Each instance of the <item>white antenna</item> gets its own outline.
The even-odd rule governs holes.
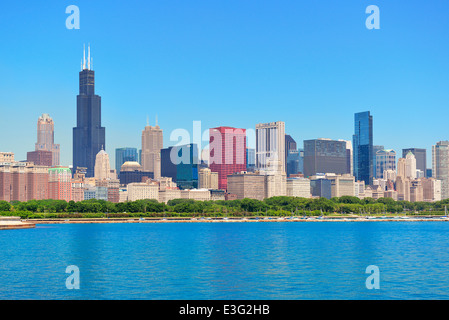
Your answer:
[[[91,65],[90,50],[90,42],[88,45],[88,69],[91,70]]]
[[[85,52],[85,44],[83,44],[83,71],[86,67],[86,63]]]

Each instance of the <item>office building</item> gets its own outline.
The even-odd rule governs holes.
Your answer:
[[[394,172],[396,169],[396,153],[394,150],[390,149],[386,150],[382,150],[378,150],[376,153],[376,175],[375,177],[379,179],[386,179],[384,176],[384,172],[393,170]]]
[[[256,124],[256,167],[261,170],[266,169],[268,164],[269,163],[275,163],[275,161],[279,160],[281,164],[281,170],[286,173],[285,144],[285,123],[281,121],[276,122]],[[271,162],[268,160],[275,160]]]
[[[243,172],[228,175],[227,185],[228,184],[227,192],[236,196],[237,199],[242,199],[247,198],[261,200],[265,199],[265,187],[266,185],[265,180],[265,176],[253,173]]]
[[[36,165],[38,165],[50,167],[53,165],[53,153],[50,151],[43,150],[39,150],[37,151],[27,152],[27,162],[33,163]]]
[[[197,144],[191,144],[176,146],[172,146],[161,150],[161,173],[162,177],[169,177],[182,189],[193,189],[198,187],[198,170],[199,166],[198,149]]]
[[[120,185],[127,185],[134,182],[138,183],[143,181],[145,179],[149,179],[147,178],[154,179],[153,172],[149,172],[143,171],[142,167],[139,163],[135,162],[128,161],[123,164],[121,168],[120,175]]]
[[[416,168],[419,170],[423,171],[424,174],[427,178],[427,162],[426,149],[418,148],[408,148],[402,150],[402,157],[405,158],[410,151],[415,157],[416,159]]]
[[[310,180],[310,184],[312,197],[317,197],[329,199],[333,196],[332,195],[331,180],[330,180],[323,178],[316,178]]]
[[[311,193],[310,180],[306,178],[289,178],[286,180],[287,196],[296,197],[310,198],[311,197]]]
[[[441,180],[441,200],[449,198],[449,141],[441,141],[436,143],[437,144],[432,146],[432,177],[438,180]]]
[[[138,155],[137,148],[133,148],[126,147],[122,148],[118,148],[116,149],[115,158],[115,164],[116,172],[119,174],[121,167],[124,163],[129,161],[134,162],[139,162],[139,157]]]
[[[342,174],[349,173],[350,168],[348,168],[347,161],[347,156],[346,141],[337,141],[329,139],[313,139],[313,140],[304,140],[304,176],[309,177],[321,173],[329,173]]]
[[[354,117],[353,153],[353,165],[354,175],[357,181],[365,181],[366,186],[372,184],[373,174],[373,118],[368,110],[367,112],[356,113]]]
[[[227,127],[218,127],[209,129],[209,146],[210,150],[209,165],[212,172],[218,172],[218,189],[227,190],[227,177],[237,172],[246,171],[247,167],[246,158],[246,129]]]
[[[412,152],[408,152],[405,158],[405,174],[407,178],[412,180],[417,178],[416,159],[413,153]]]
[[[208,168],[204,168],[199,171],[199,188],[202,189],[218,189],[218,174],[217,172],[213,172],[209,169]]]
[[[47,114],[42,114],[42,116],[38,118],[37,125],[37,141],[35,145],[35,152],[42,151],[46,151],[51,152],[51,163],[48,162],[41,159],[40,163],[34,163],[38,165],[59,166],[60,162],[60,145],[54,143],[54,123],[52,118]],[[39,159],[39,156],[34,156],[35,160]]]
[[[98,153],[102,149],[106,150],[105,137],[105,128],[101,126],[101,97],[95,94],[95,72],[91,69],[90,47],[88,48],[88,60],[85,59],[85,51],[83,57],[82,70],[79,74],[79,94],[77,97],[77,126],[73,128],[73,171],[79,168],[86,168],[86,177],[94,177],[95,158]]]
[[[147,125],[142,132],[142,144],[141,163],[144,171],[154,173],[154,178],[157,179],[161,176],[161,150],[163,147],[163,133],[161,128],[156,123],[155,127]]]
[[[49,199],[60,200],[64,200],[68,202],[72,199],[72,177],[71,170],[66,167],[58,167],[54,168],[49,168],[48,171],[49,175],[48,180],[48,185]]]

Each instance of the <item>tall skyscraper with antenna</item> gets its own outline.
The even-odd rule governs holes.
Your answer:
[[[88,47],[88,56],[86,61],[86,53],[84,48],[83,53],[83,57],[79,74],[79,93],[77,96],[77,126],[73,128],[73,173],[78,168],[87,168],[86,173],[86,177],[94,177],[94,172],[96,155],[101,150],[106,149],[105,138],[105,128],[101,126],[101,97],[95,94],[95,73],[92,69],[92,59],[90,55],[90,44]]]

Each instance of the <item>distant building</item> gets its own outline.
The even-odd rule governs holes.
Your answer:
[[[255,170],[256,166],[255,160],[256,158],[255,153],[255,149],[251,148],[247,148],[246,151],[246,159],[247,167],[246,171],[252,172]]]
[[[49,176],[48,181],[49,199],[60,200],[64,200],[68,202],[72,199],[72,177],[71,170],[66,167],[57,167],[48,169]]]
[[[432,146],[432,177],[438,180],[441,180],[441,200],[449,198],[449,141],[441,141],[436,143],[436,145]]]
[[[227,190],[229,194],[235,195],[236,199],[252,198],[250,199],[264,200],[266,192],[265,189],[265,176],[252,173],[243,172],[232,174],[227,177],[228,186]]]
[[[287,177],[300,173],[300,161],[301,163],[300,155],[300,151],[296,149],[294,150],[287,150],[287,156],[286,160],[287,172],[286,170]]]
[[[346,142],[344,141],[339,141],[328,139],[313,139],[313,140],[304,140],[304,174],[306,178],[317,174],[318,173],[328,173],[343,174],[348,173]]]
[[[298,197],[309,198],[311,197],[311,193],[310,180],[306,178],[289,178],[286,180],[287,196]]]
[[[159,187],[157,184],[141,183],[131,183],[127,185],[128,197],[128,201],[133,201],[147,199],[152,199],[159,200]]]
[[[416,159],[412,152],[410,152],[406,155],[405,160],[405,173],[407,178],[412,179],[412,180],[417,178],[416,173]]]
[[[218,173],[216,172],[212,172],[209,168],[205,168],[200,170],[199,175],[199,188],[202,189],[218,189]]]
[[[53,164],[53,153],[50,151],[43,150],[39,150],[37,151],[27,152],[27,162],[31,162],[35,164],[35,165],[39,165],[51,167]]]
[[[212,172],[218,172],[218,189],[227,190],[227,176],[242,171],[246,171],[247,167],[246,158],[246,129],[227,127],[218,127],[209,129],[209,146],[210,150],[209,165]]]
[[[369,111],[365,112],[356,113],[354,117],[353,153],[353,158],[354,166],[353,164],[354,175],[357,181],[365,181],[366,186],[372,184],[373,174],[373,118]]]
[[[155,127],[147,125],[142,132],[142,147],[141,162],[144,172],[153,172],[155,180],[161,176],[161,150],[163,147],[163,133],[161,128],[156,123]]]
[[[380,179],[385,178],[384,176],[384,172],[388,170],[396,171],[396,153],[395,151],[391,149],[387,150],[383,149],[385,150],[378,150],[376,153],[376,173],[375,177]]]
[[[52,118],[47,114],[42,114],[42,116],[38,118],[37,127],[37,142],[35,145],[35,152],[42,151],[46,151],[51,152],[51,161],[50,165],[47,159],[44,164],[43,159],[39,159],[39,157],[35,155],[35,159],[40,160],[40,164],[35,162],[35,164],[40,165],[55,166],[59,166],[60,162],[60,145],[54,143],[54,123]]]
[[[94,177],[95,158],[96,154],[102,149],[106,150],[105,139],[105,128],[101,126],[101,97],[95,94],[95,73],[91,67],[90,48],[89,46],[87,62],[84,54],[82,70],[79,74],[79,93],[77,97],[77,126],[73,128],[73,171],[80,167],[86,168],[86,177]]]
[[[181,198],[184,199],[190,199],[198,201],[207,201],[211,200],[211,194],[209,190],[205,189],[184,189],[186,190],[181,190]]]
[[[0,152],[0,164],[3,163],[10,163],[14,162],[14,153],[10,152]]]
[[[182,189],[193,189],[198,187],[198,171],[199,165],[198,148],[197,144],[186,144],[188,145],[173,146],[161,150],[161,175],[164,177],[169,177]]]
[[[285,123],[281,121],[256,124],[256,165],[257,169],[263,170],[267,168],[269,160],[280,161],[281,171],[286,173],[285,152]]]
[[[426,173],[427,167],[427,162],[426,149],[416,148],[408,148],[402,150],[402,157],[405,158],[410,151],[415,157],[416,159],[416,168],[419,170],[423,171],[427,178],[427,171]]]
[[[96,156],[95,167],[94,172],[94,176],[96,180],[112,179],[116,179],[115,173],[115,171],[113,175],[111,172],[109,156],[104,150],[101,150]]]
[[[312,197],[317,197],[329,199],[332,197],[331,182],[332,181],[327,179],[321,178],[316,178],[318,179],[313,179],[310,181],[311,191]]]
[[[373,148],[373,178],[378,178],[377,173],[377,160],[376,156],[378,151],[381,151],[385,149],[384,146],[380,145],[374,145]]]
[[[137,182],[142,182],[142,181],[145,177],[150,178],[154,178],[153,173],[154,172],[147,172],[143,171],[142,167],[139,163],[130,161],[124,163],[121,168],[120,175],[120,184],[122,185],[126,185],[130,183]]]
[[[122,165],[126,162],[130,161],[135,162],[139,162],[139,158],[137,150],[137,148],[132,148],[126,147],[124,148],[117,148],[116,150],[115,163],[116,172],[119,174]]]

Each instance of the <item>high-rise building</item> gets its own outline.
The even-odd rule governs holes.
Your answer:
[[[409,152],[410,152],[415,156],[416,160],[416,168],[419,170],[423,171],[424,175],[427,176],[427,162],[426,149],[414,148],[408,148],[402,150],[402,156],[404,159]]]
[[[115,174],[111,174],[109,155],[103,150],[101,150],[96,156],[95,168],[95,172],[94,176],[96,180],[116,179]]]
[[[373,178],[380,178],[378,177],[377,176],[377,164],[376,159],[377,161],[376,155],[378,151],[381,151],[385,149],[384,146],[378,145],[374,145],[373,148]]]
[[[228,188],[227,190],[229,194],[235,194],[237,199],[242,199],[247,198],[261,200],[265,199],[266,189],[266,183],[265,176],[253,173],[241,172],[229,175],[227,180]]]
[[[337,141],[344,141],[346,144],[347,163],[347,173],[350,173],[352,176],[353,174],[353,151],[352,142],[348,140],[344,140],[340,139]]]
[[[256,167],[259,169],[266,169],[269,162],[274,164],[276,160],[280,160],[281,170],[286,173],[285,144],[285,123],[281,121],[276,122],[256,124]]]
[[[39,150],[37,151],[27,152],[27,162],[31,162],[35,164],[35,165],[39,165],[51,167],[53,164],[53,154],[51,151],[43,150]]]
[[[396,153],[394,150],[390,149],[388,150],[380,150],[376,152],[376,178],[382,179],[386,179],[386,177],[384,177],[384,172],[388,170],[396,170]]]
[[[128,161],[137,162],[139,162],[137,148],[132,148],[126,147],[124,148],[118,148],[116,149],[115,160],[115,164],[116,172],[119,173],[123,164]]]
[[[71,169],[64,167],[57,167],[48,169],[49,176],[48,181],[49,198],[56,200],[63,200],[68,201],[72,200],[72,178]]]
[[[147,125],[142,132],[142,144],[141,163],[144,171],[150,172],[154,172],[154,178],[157,179],[161,177],[161,150],[163,147],[163,133],[161,128],[156,123],[155,127]]]
[[[102,149],[106,150],[105,139],[105,128],[101,126],[101,97],[95,94],[95,73],[92,69],[90,54],[90,48],[89,46],[88,59],[85,59],[85,51],[83,56],[82,69],[79,74],[79,94],[77,97],[77,126],[73,128],[73,169],[75,170],[80,167],[86,168],[86,177],[94,177],[95,158],[98,153]]]
[[[301,159],[300,158],[300,151],[297,149],[293,149],[291,150],[287,150],[286,167],[287,169],[286,173],[288,178],[292,175],[297,174],[301,172],[299,167]]]
[[[54,123],[52,118],[47,114],[42,114],[42,116],[38,118],[37,125],[37,142],[35,145],[35,152],[40,151],[50,151],[52,155],[51,159],[52,158],[50,166],[59,166],[60,162],[60,144],[54,144]],[[43,165],[48,165],[46,164],[40,164]]]
[[[122,185],[126,185],[134,182],[139,183],[146,179],[149,179],[154,178],[153,173],[154,172],[149,172],[143,171],[143,169],[141,165],[137,162],[128,161],[123,164],[120,171],[120,184]]]
[[[161,173],[162,177],[170,177],[182,189],[190,189],[198,187],[198,172],[199,168],[198,145],[193,143],[185,145],[173,146],[161,150]]]
[[[408,152],[405,158],[405,171],[406,177],[412,180],[417,178],[416,161],[416,159],[413,153],[412,152]]]
[[[372,184],[373,174],[373,118],[368,110],[365,112],[355,113],[354,120],[353,150],[353,156],[354,166],[353,164],[354,175],[357,181],[365,181],[366,186]]]
[[[287,167],[287,160],[289,153],[290,150],[297,150],[297,144],[295,140],[289,135],[285,134],[285,162]]]
[[[350,172],[348,172],[347,157],[346,141],[339,141],[328,139],[313,139],[313,140],[304,140],[304,176],[309,177],[319,173],[326,173],[345,174]]]
[[[247,167],[246,156],[246,129],[242,129],[229,127],[218,127],[209,129],[209,147],[210,149],[209,166],[212,172],[217,172],[219,176],[219,189],[227,190],[227,176],[237,172],[246,171]]]
[[[218,189],[218,174],[217,172],[213,172],[208,168],[204,168],[199,171],[199,188],[202,189]]]
[[[436,143],[437,144],[432,146],[432,177],[438,180],[441,180],[441,200],[449,198],[449,141],[441,141]]]
[[[251,172],[255,170],[255,160],[256,158],[255,153],[255,149],[251,148],[247,148],[246,151],[247,157],[246,155],[247,171]]]

